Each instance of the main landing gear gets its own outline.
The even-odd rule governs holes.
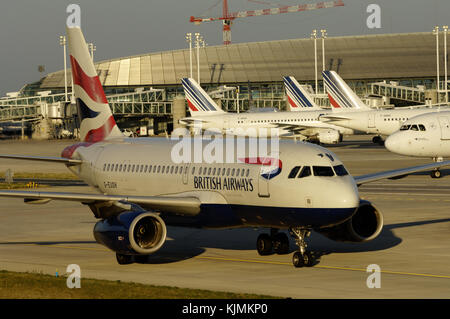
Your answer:
[[[289,253],[289,240],[287,235],[278,231],[277,229],[271,229],[270,234],[262,234],[257,237],[257,250],[260,256],[264,256],[272,254],[274,252],[278,254],[285,254]],[[299,247],[299,250],[293,254],[293,265],[296,267],[310,267],[315,264],[316,260],[312,252],[306,250],[307,244],[305,240],[310,234],[310,230],[302,228],[290,228],[289,231],[291,235],[295,238],[296,243]]]
[[[293,265],[298,268],[303,266],[310,267],[315,264],[315,259],[312,253],[306,250],[307,244],[305,239],[310,236],[310,230],[296,227],[297,228],[290,228],[290,233],[295,239],[296,243],[299,247],[299,251],[295,252],[293,256]]]
[[[285,233],[278,232],[278,229],[271,229],[270,235],[268,234],[262,234],[258,236],[257,241],[257,250],[260,256],[271,255],[273,251],[278,254],[287,254],[289,251],[289,239]]]

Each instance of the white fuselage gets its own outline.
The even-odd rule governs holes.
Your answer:
[[[309,143],[286,141],[279,141],[279,171],[266,165],[245,163],[244,158],[254,158],[248,147],[243,155],[234,149],[231,162],[229,157],[226,163],[209,163],[202,161],[187,163],[178,163],[173,159],[178,141],[155,138],[151,139],[141,138],[139,139],[124,139],[77,147],[71,158],[81,159],[86,163],[69,168],[76,174],[103,193],[111,195],[154,196],[195,196],[201,200],[203,215],[198,227],[237,227],[261,225],[276,227],[291,227],[296,224],[301,225],[320,225],[338,223],[347,213],[349,217],[359,205],[359,194],[354,180],[350,175],[340,176],[318,176],[312,175],[302,178],[287,178],[294,166],[310,166],[312,172],[316,166],[334,167],[342,164],[336,156],[326,149]],[[198,144],[191,143],[193,157],[204,154],[211,145],[211,141],[202,141]],[[274,177],[268,179],[263,177],[269,170]]]
[[[337,126],[329,123],[325,123],[319,120],[320,116],[332,112],[327,110],[318,110],[316,111],[290,112],[274,112],[268,113],[264,112],[256,113],[242,113],[238,114],[232,113],[224,113],[213,115],[199,115],[186,119],[193,120],[198,119],[198,126],[205,130],[221,133],[253,137],[258,136],[281,136],[296,135],[292,133],[292,127],[298,126],[303,128],[298,135],[308,136],[316,135],[319,130],[330,129],[337,131],[342,135],[348,135],[353,134],[353,130]],[[183,118],[180,122],[184,123]]]
[[[327,119],[326,115],[321,117],[321,120],[327,123],[330,123],[344,127],[364,132],[368,134],[375,134],[388,136],[400,129],[401,125],[406,121],[412,117],[428,113],[435,112],[439,109],[427,107],[412,108],[406,108],[385,109],[379,109],[363,111],[341,112],[335,112],[336,118],[334,119]]]
[[[386,140],[385,145],[388,150],[395,153],[403,155],[419,157],[428,157],[437,158],[450,156],[450,111],[444,111],[440,112],[435,112],[414,117],[404,123],[400,130],[389,136]]]

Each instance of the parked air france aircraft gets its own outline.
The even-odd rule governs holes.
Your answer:
[[[351,89],[335,71],[324,71],[323,76],[325,85],[332,107],[341,111],[323,115],[319,118],[325,122],[360,131],[370,134],[378,134],[378,136],[374,137],[373,142],[382,144],[383,141],[381,136],[387,136],[398,130],[405,121],[417,115],[435,112],[438,108],[424,107],[406,107],[390,109],[372,109],[365,105],[361,100]],[[358,108],[358,111],[347,112],[347,108]]]
[[[285,76],[283,78],[286,94],[287,100],[289,105],[290,111],[311,111],[313,110],[318,111],[322,111],[323,109],[315,103],[313,98],[305,88],[299,84],[297,80],[292,76]]]
[[[395,132],[386,139],[385,146],[390,151],[398,154],[417,157],[427,157],[432,158],[436,161],[442,161],[444,157],[450,157],[450,111],[443,111],[424,114],[414,117],[409,120],[404,122],[399,131]],[[440,178],[443,174],[437,169],[431,172],[432,178]]]
[[[293,264],[298,267],[314,265],[314,255],[306,250],[306,238],[312,229],[338,241],[363,242],[377,237],[383,226],[383,215],[369,202],[359,198],[357,186],[369,182],[449,165],[450,161],[367,175],[353,178],[335,154],[320,146],[302,142],[280,141],[278,146],[270,144],[270,150],[266,155],[254,154],[249,144],[242,148],[229,146],[224,139],[204,140],[189,137],[179,140],[155,138],[125,138],[117,127],[87,48],[84,37],[79,27],[67,27],[75,93],[81,121],[80,132],[81,142],[65,148],[61,157],[6,155],[0,157],[62,163],[88,184],[98,189],[98,193],[82,193],[9,190],[0,190],[0,196],[24,198],[26,203],[42,204],[52,200],[76,201],[88,205],[98,220],[94,228],[94,236],[97,242],[113,249],[120,264],[126,264],[155,252],[163,246],[167,233],[166,224],[206,228],[262,227],[271,228],[271,234],[260,235],[257,240],[257,250],[262,256],[271,253],[287,253],[289,249],[288,237],[278,230],[289,229],[300,249],[293,255]],[[226,161],[208,161],[201,158],[208,152],[223,155]],[[189,150],[195,158],[185,162],[179,161],[177,155],[188,156]]]
[[[226,133],[231,135],[248,136],[252,137],[261,136],[298,136],[303,137],[308,140],[328,144],[335,144],[342,141],[342,135],[352,133],[350,130],[331,124],[321,122],[318,117],[331,111],[327,110],[315,110],[300,112],[288,112],[230,113],[224,112],[198,84],[193,78],[183,78],[182,82],[191,117],[187,117],[180,120],[180,122],[197,130],[205,130],[218,133]]]

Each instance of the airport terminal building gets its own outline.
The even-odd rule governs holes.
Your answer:
[[[386,104],[422,104],[429,100],[435,103],[445,100],[444,96],[436,93],[436,36],[427,32],[414,33],[332,37],[325,39],[325,69],[336,70],[359,95],[383,98]],[[269,107],[285,109],[285,96],[282,77],[288,75],[296,77],[298,81],[315,87],[315,75],[314,40],[308,38],[211,46],[199,49],[200,71],[200,83],[209,93],[222,88],[214,97],[219,100],[223,109],[235,112],[237,104],[242,112],[250,108]],[[114,114],[118,117],[151,119],[163,124],[154,125],[156,130],[169,129],[174,113],[173,101],[185,98],[180,79],[190,76],[190,49],[182,49],[173,51],[157,52],[96,62],[96,67]],[[18,97],[0,100],[0,120],[32,116],[34,111],[25,108],[44,102],[51,104],[64,101],[64,69],[47,75],[39,81],[25,86]],[[319,80],[317,99],[320,105],[326,105],[327,100],[323,90],[320,72],[322,68],[322,39],[317,39]],[[443,45],[441,39],[440,58],[441,89],[443,89],[444,62]],[[197,80],[197,50],[192,49],[193,66],[192,75]],[[71,74],[68,68],[69,91],[71,86]],[[233,89],[223,89],[224,85]]]

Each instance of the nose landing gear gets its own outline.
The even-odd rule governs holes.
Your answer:
[[[305,267],[310,267],[314,265],[316,260],[314,256],[311,252],[306,250],[307,244],[305,239],[310,236],[310,230],[302,228],[290,228],[290,233],[295,239],[296,243],[299,247],[299,251],[295,252],[293,256],[293,264],[296,268],[307,266]]]

